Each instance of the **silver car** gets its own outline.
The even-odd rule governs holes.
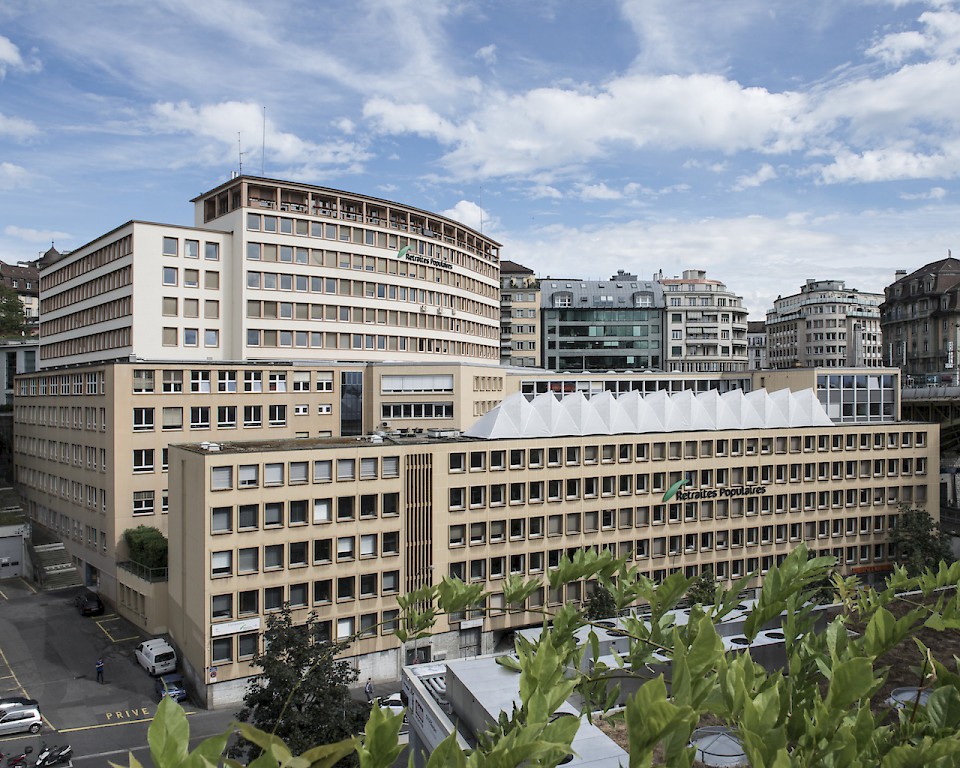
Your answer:
[[[42,718],[38,707],[32,706],[25,706],[3,710],[0,714],[0,735],[14,734],[23,732],[38,733],[42,727]]]

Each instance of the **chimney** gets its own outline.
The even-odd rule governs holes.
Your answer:
[[[895,273],[895,281],[897,281],[905,277],[907,273],[905,269],[897,269]]]

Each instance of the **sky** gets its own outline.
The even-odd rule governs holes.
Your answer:
[[[455,218],[502,242],[501,257],[525,264],[541,276],[607,279],[620,268],[646,278],[700,268],[742,297],[752,319],[762,319],[778,295],[795,294],[806,279],[844,279],[848,288],[881,293],[899,267],[912,271],[960,246],[960,1],[856,0],[367,0],[202,0],[0,0],[0,262],[33,260],[53,243],[61,251],[76,248],[131,219],[192,225],[192,198],[226,181],[234,171],[293,180],[386,198]]]

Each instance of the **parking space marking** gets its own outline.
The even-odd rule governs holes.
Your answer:
[[[5,600],[9,600],[5,594],[1,589],[0,592],[0,597],[1,597]]]
[[[32,585],[27,581],[21,577],[18,577],[18,580],[33,594],[37,594],[38,590]]]
[[[119,623],[122,627],[125,623],[123,619],[115,614],[104,617],[102,617],[96,621],[97,625],[110,640],[114,644],[124,641],[138,639],[139,635],[115,638],[104,624],[109,622],[114,623]]]
[[[10,675],[4,675],[1,679],[12,680],[15,684],[14,688],[9,689],[10,692],[15,691],[20,691],[24,697],[28,697],[26,690],[22,685],[16,676],[7,660],[2,648],[0,648],[0,662],[2,662],[1,668],[6,668]]]

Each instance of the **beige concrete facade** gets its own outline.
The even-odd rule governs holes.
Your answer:
[[[837,556],[840,573],[866,576],[890,569],[889,535],[902,503],[923,506],[937,519],[937,426],[901,423],[808,428],[500,440],[385,437],[382,442],[333,439],[170,448],[171,542],[170,631],[181,648],[189,672],[211,706],[236,700],[268,613],[288,601],[302,614],[316,609],[328,638],[355,638],[351,650],[363,675],[392,677],[412,648],[402,648],[393,633],[397,595],[448,574],[482,585],[492,594],[483,607],[441,621],[435,637],[417,646],[420,657],[471,655],[491,648],[503,633],[541,621],[540,609],[584,599],[588,584],[574,583],[555,591],[545,586],[523,606],[506,606],[497,585],[510,574],[539,579],[565,554],[590,546],[624,555],[655,581],[679,569],[690,576],[708,569],[724,582],[767,569],[803,540],[816,552]],[[661,501],[664,490],[683,477],[691,482],[668,504]]]

